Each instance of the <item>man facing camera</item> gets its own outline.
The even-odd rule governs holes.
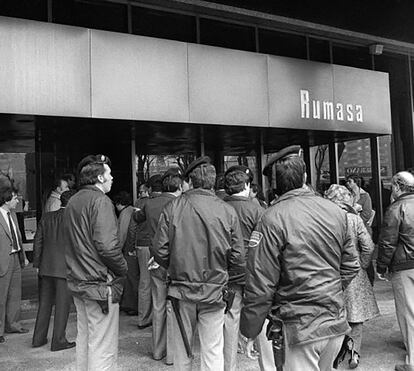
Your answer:
[[[11,181],[7,179],[0,186],[0,343],[5,343],[4,333],[27,333],[28,329],[23,328],[18,321],[20,313],[21,291],[21,270],[28,263],[23,249],[21,235],[19,230],[16,216],[14,210],[18,203],[17,189],[15,189]]]

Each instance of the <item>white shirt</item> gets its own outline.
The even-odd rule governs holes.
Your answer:
[[[9,223],[9,219],[7,214],[10,212],[11,215],[11,212],[7,210],[2,207],[0,207],[0,210],[1,214],[6,222],[7,226],[9,227],[10,233],[14,233],[13,232],[10,227]],[[14,230],[15,236],[18,245],[19,247],[19,239],[18,239],[16,226],[10,214],[10,218],[12,222]],[[12,253],[16,252],[20,250],[20,246],[18,250],[16,250],[12,249]]]

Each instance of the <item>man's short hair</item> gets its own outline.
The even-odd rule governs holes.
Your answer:
[[[7,202],[11,200],[12,200],[14,194],[17,194],[18,191],[16,187],[12,184],[8,185],[1,185],[0,188],[0,206],[4,205]]]
[[[104,165],[106,164],[110,167],[110,161],[108,157],[104,155],[89,155],[82,159],[78,166],[79,176],[79,186],[89,185],[93,185],[99,182],[98,177],[99,175],[103,175],[105,173],[105,169]]]
[[[156,174],[152,176],[151,176],[148,181],[149,187],[151,188],[151,192],[162,192],[162,185],[161,176],[160,174]]]
[[[162,183],[162,191],[165,192],[175,192],[179,190],[181,185],[182,185],[183,173],[180,168],[176,167],[171,167],[163,174],[161,179]]]
[[[348,175],[346,179],[348,179],[346,180],[352,179],[359,188],[361,188],[362,182],[362,180],[360,176],[356,174],[352,174]]]
[[[276,170],[276,190],[278,195],[281,195],[291,190],[301,188],[304,183],[304,175],[306,172],[306,166],[304,161],[300,157],[296,156],[297,157],[292,157],[286,158],[277,162],[275,166]]]
[[[67,203],[68,205],[69,199],[78,191],[74,190],[70,190],[63,192],[60,197],[61,207],[66,207]]]
[[[211,190],[214,187],[216,178],[216,172],[215,167],[211,164],[203,164],[193,169],[189,175],[191,181],[194,189],[198,188]]]
[[[121,205],[125,206],[132,205],[132,198],[131,194],[125,191],[120,191],[120,192],[116,194],[113,198],[113,201],[115,205]]]
[[[392,179],[392,183],[399,186],[400,190],[404,193],[410,192],[414,192],[414,184],[411,182],[405,177],[404,176],[403,172],[398,172],[400,173],[395,174]],[[411,173],[408,174],[412,175]]]
[[[234,171],[227,172],[225,176],[225,188],[227,195],[231,195],[242,192],[245,188],[245,185],[251,183],[251,179],[249,175],[242,171],[238,170],[234,170]]]

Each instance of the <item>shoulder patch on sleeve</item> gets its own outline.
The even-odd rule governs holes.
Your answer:
[[[263,237],[263,235],[262,233],[257,231],[253,231],[253,232],[250,237],[249,243],[249,247],[256,247],[261,241]]]

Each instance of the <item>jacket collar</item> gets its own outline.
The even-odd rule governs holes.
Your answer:
[[[404,198],[411,197],[409,196],[414,196],[414,192],[407,192],[403,194],[398,197],[394,202],[395,202]]]
[[[224,201],[249,201],[250,199],[249,197],[241,196],[231,195],[227,195],[224,199]]]
[[[209,190],[200,188],[195,188],[197,189],[191,189],[185,192],[184,194],[191,195],[199,195],[212,196],[216,196],[214,191],[213,190]]]
[[[312,191],[306,188],[305,188],[301,187],[303,188],[298,188],[287,192],[278,198],[276,202],[273,205],[279,204],[278,203],[291,198],[303,196],[313,196],[317,197],[317,195]]]

